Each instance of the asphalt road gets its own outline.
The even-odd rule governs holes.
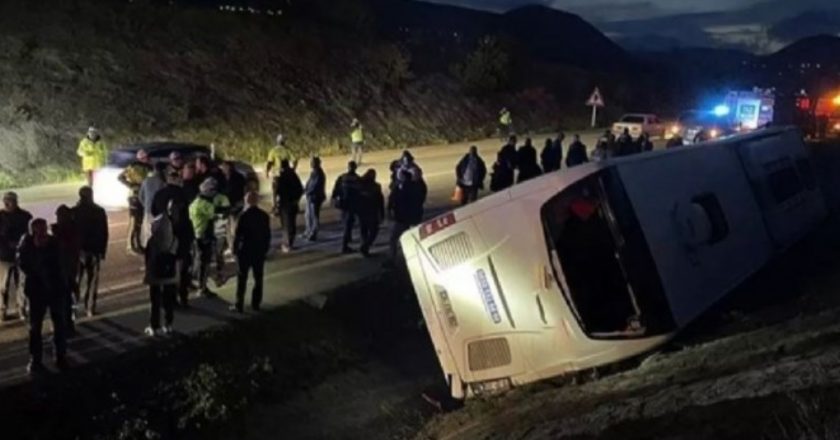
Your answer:
[[[141,335],[147,321],[147,290],[142,284],[142,259],[126,251],[128,216],[125,210],[109,212],[110,237],[108,255],[103,265],[100,281],[99,316],[80,320],[80,335],[70,343],[71,361],[79,365],[119,353],[148,342]],[[298,243],[301,247],[289,255],[276,254],[280,236],[279,225],[274,223],[274,250],[266,267],[265,307],[274,307],[315,294],[313,301],[318,302],[317,295],[381,272],[381,259],[364,260],[360,256],[339,254],[340,236],[337,211],[325,205],[322,222],[326,225],[318,243]],[[454,166],[471,145],[477,145],[489,168],[501,143],[498,139],[478,142],[412,148],[411,152],[422,169],[429,188],[428,211],[435,212],[451,207],[450,197],[454,186]],[[0,386],[24,379],[23,368],[27,359],[25,344],[26,330],[22,322],[13,320],[0,327]],[[196,301],[194,310],[176,317],[176,330],[186,333],[203,329],[236,318],[227,313],[227,301],[233,300],[234,277],[227,284],[217,290],[224,301]],[[55,209],[62,204],[73,205],[78,185],[64,184],[18,189],[21,206],[36,215],[53,222]],[[376,169],[381,183],[387,188],[390,162],[400,156],[401,150],[366,153],[360,173],[370,168]],[[328,191],[332,188],[333,180],[345,170],[347,157],[323,157],[323,166],[329,180]],[[582,135],[583,142],[592,149],[598,136],[592,132]],[[388,230],[385,224],[378,241],[380,254],[387,241]],[[308,174],[308,164],[301,160],[298,171],[304,181]],[[540,150],[546,136],[534,136],[534,146]],[[232,261],[226,271],[232,275],[235,270]]]

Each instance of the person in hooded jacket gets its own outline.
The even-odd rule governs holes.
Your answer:
[[[532,143],[531,139],[529,138],[525,140],[524,145],[520,147],[517,153],[517,161],[519,172],[517,178],[517,183],[519,183],[532,179],[541,175],[542,171],[537,162],[537,152]]]
[[[487,172],[486,166],[479,154],[476,146],[471,146],[469,151],[459,162],[456,167],[456,184],[462,191],[461,201],[461,206],[474,202],[478,199],[479,192],[484,188],[484,182]]]
[[[81,249],[79,283],[84,293],[83,298],[84,306],[89,317],[95,315],[98,297],[99,279],[101,264],[106,256],[109,238],[109,231],[107,214],[105,210],[94,202],[93,190],[89,187],[85,186],[79,190],[79,200],[73,210],[73,215],[79,229],[81,238]]]
[[[56,365],[60,370],[68,367],[66,356],[66,325],[64,320],[66,312],[67,286],[60,270],[61,259],[59,246],[55,238],[49,235],[47,221],[39,218],[31,221],[29,227],[29,233],[22,238],[17,252],[18,264],[24,276],[24,292],[29,302],[30,311],[29,320],[29,345],[30,361],[27,368],[30,374],[38,374],[46,371],[43,365],[43,344],[42,340],[43,322],[48,310],[53,324],[53,340]]]
[[[81,257],[81,238],[78,226],[74,218],[73,211],[65,205],[60,205],[55,212],[56,222],[51,226],[52,234],[59,247],[61,275],[67,288],[67,297],[64,302],[65,310],[64,322],[67,326],[67,333],[70,337],[75,334],[75,326],[74,305],[80,302],[78,280],[79,264]]]
[[[361,177],[359,199],[359,214],[361,241],[360,252],[365,257],[369,257],[371,248],[375,242],[381,224],[385,218],[385,201],[381,186],[376,180],[376,170],[370,169]]]
[[[299,204],[304,192],[302,183],[295,170],[287,159],[283,159],[280,163],[281,170],[275,184],[278,198],[276,204],[281,222],[285,235],[285,241],[282,246],[282,252],[287,253],[294,249],[294,244],[297,231],[297,216],[299,212]]]
[[[518,165],[517,160],[518,159],[517,144],[518,140],[516,136],[510,136],[507,143],[499,150],[497,157],[502,166],[510,170],[516,170]]]
[[[171,202],[164,211],[155,216],[152,221],[151,235],[145,246],[145,262],[146,269],[143,283],[149,286],[150,308],[150,324],[145,330],[145,334],[152,337],[171,334],[173,330],[174,318],[174,310],[179,281],[178,260],[178,242],[172,221],[172,216],[176,208],[175,204]],[[164,321],[161,326],[161,310],[162,308]]]
[[[543,172],[548,173],[560,170],[563,158],[563,142],[565,138],[564,134],[560,133],[555,141],[548,137],[540,156]]]
[[[388,201],[388,212],[394,221],[389,241],[391,262],[396,261],[399,249],[399,240],[403,233],[412,227],[418,224],[422,221],[423,213],[423,200],[422,189],[417,182],[412,179],[410,173],[406,170],[401,170],[401,175],[397,177],[399,182],[394,190],[390,193]]]
[[[345,254],[355,252],[349,245],[352,239],[352,233],[358,213],[359,196],[361,183],[360,177],[357,173],[357,164],[351,160],[348,164],[347,172],[339,176],[336,181],[332,193],[332,203],[334,207],[340,210],[342,214],[343,234],[341,252]]]
[[[588,162],[589,160],[587,152],[587,147],[581,141],[579,135],[575,134],[572,142],[569,147],[569,151],[566,160],[566,167],[569,168]]]

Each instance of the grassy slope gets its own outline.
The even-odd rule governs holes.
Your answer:
[[[347,124],[356,115],[366,123],[372,148],[396,147],[481,137],[491,130],[498,104],[465,96],[456,82],[441,75],[414,77],[403,68],[408,58],[394,45],[320,23],[282,17],[257,16],[93,0],[45,1],[9,0],[0,7],[0,186],[61,178],[76,169],[75,144],[91,121],[102,128],[110,145],[143,139],[170,138],[215,144],[245,160],[261,160],[276,132],[286,133],[292,147],[302,153],[334,152],[347,142]],[[528,105],[520,120],[539,114],[539,105]]]

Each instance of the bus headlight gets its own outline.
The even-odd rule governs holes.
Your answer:
[[[505,378],[501,379],[470,383],[469,385],[472,392],[476,397],[495,395],[508,390],[513,386],[509,378]]]
[[[457,318],[452,307],[451,301],[449,297],[448,293],[442,286],[436,285],[434,287],[436,292],[447,324],[451,331],[458,327],[458,323]]]

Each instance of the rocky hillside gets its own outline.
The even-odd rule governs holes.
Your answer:
[[[411,54],[392,41],[301,16],[235,13],[140,2],[39,0],[8,0],[0,6],[0,187],[65,176],[76,169],[75,145],[89,123],[99,126],[110,144],[165,138],[217,144],[228,154],[252,160],[261,159],[276,133],[286,133],[292,147],[303,153],[334,152],[345,142],[348,123],[354,115],[366,123],[373,148],[406,146],[479,137],[489,134],[498,109],[506,100],[517,100],[518,119],[537,129],[549,124],[553,100],[540,96],[540,103],[517,99],[515,89],[504,94],[465,94],[459,81],[444,73],[413,74]]]

